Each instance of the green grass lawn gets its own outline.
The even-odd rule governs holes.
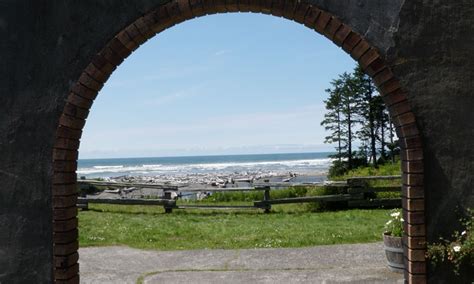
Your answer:
[[[155,206],[135,206],[90,204],[90,211],[83,211],[79,212],[80,246],[124,245],[137,248],[164,250],[199,249],[219,249],[298,247],[321,245],[349,243],[359,243],[380,241],[384,223],[388,219],[389,210],[380,209],[370,210],[348,210],[333,212],[322,212],[314,213],[308,212],[303,205],[297,204],[274,206],[271,214],[265,214],[259,210],[220,211],[214,210],[174,210],[172,214],[164,214],[162,208]]]

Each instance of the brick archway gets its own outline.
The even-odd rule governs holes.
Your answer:
[[[189,19],[209,14],[233,12],[251,12],[269,14],[285,18],[303,24],[328,38],[345,51],[364,68],[365,72],[373,78],[388,108],[400,139],[402,166],[402,191],[403,215],[406,222],[404,241],[405,267],[405,279],[411,283],[426,283],[425,242],[425,225],[423,175],[424,164],[421,137],[405,91],[378,51],[363,37],[329,13],[320,9],[304,0],[239,0],[173,0],[144,15],[126,27],[108,42],[105,46],[90,62],[71,89],[62,114],[59,120],[53,154],[53,220],[54,278],[57,283],[79,283],[77,212],[76,174],[79,144],[83,128],[91,106],[100,89],[118,65],[143,43],[158,33],[174,25]]]

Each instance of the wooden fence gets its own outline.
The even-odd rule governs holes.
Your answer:
[[[80,197],[78,200],[78,208],[87,209],[89,203],[114,204],[139,205],[159,205],[164,207],[166,213],[171,213],[173,209],[186,209],[190,208],[205,209],[263,209],[266,213],[271,210],[272,205],[283,204],[320,202],[324,203],[339,202],[346,202],[349,208],[397,207],[401,207],[401,198],[375,198],[376,194],[382,192],[390,192],[401,193],[401,186],[370,186],[371,181],[400,179],[400,176],[373,176],[371,177],[356,177],[350,178],[344,181],[335,182],[313,183],[295,183],[287,182],[271,183],[267,181],[253,183],[253,187],[241,187],[219,188],[203,187],[183,188],[178,185],[166,184],[121,183],[115,182],[106,182],[90,180],[78,180],[79,185],[86,185],[103,186],[111,188],[127,188],[131,187],[140,188],[153,188],[163,190],[164,195],[160,199],[100,198],[86,198]],[[176,199],[172,198],[174,192],[174,196],[179,196],[183,193],[214,192],[255,192],[258,191],[263,191],[263,200],[254,201],[253,205],[245,206],[201,205],[203,204],[178,205]],[[270,196],[270,191],[277,189],[294,187],[296,186],[322,186],[335,189],[341,193],[328,195],[273,199]]]

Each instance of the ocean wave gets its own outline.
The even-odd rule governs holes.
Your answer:
[[[98,174],[102,173],[106,174],[119,173],[129,174],[172,173],[188,173],[218,171],[243,171],[266,170],[309,170],[313,169],[316,170],[327,169],[329,166],[332,160],[331,158],[321,158],[319,159],[305,159],[297,160],[275,161],[238,162],[205,163],[193,164],[175,164],[171,165],[155,164],[129,165],[131,166],[118,165],[104,166],[100,165],[87,168],[79,168],[77,173],[86,175],[93,174]]]

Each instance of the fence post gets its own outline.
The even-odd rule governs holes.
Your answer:
[[[265,186],[264,197],[264,213],[270,213],[271,208],[271,204],[269,203],[270,197],[270,186],[266,185],[268,186]],[[265,179],[264,181],[265,183],[269,183],[269,179]]]
[[[170,202],[168,202],[164,204],[164,207],[165,213],[172,213],[173,206],[172,206]],[[164,199],[168,201],[168,200],[171,201],[172,199],[171,195],[171,191],[167,190],[164,190]]]

